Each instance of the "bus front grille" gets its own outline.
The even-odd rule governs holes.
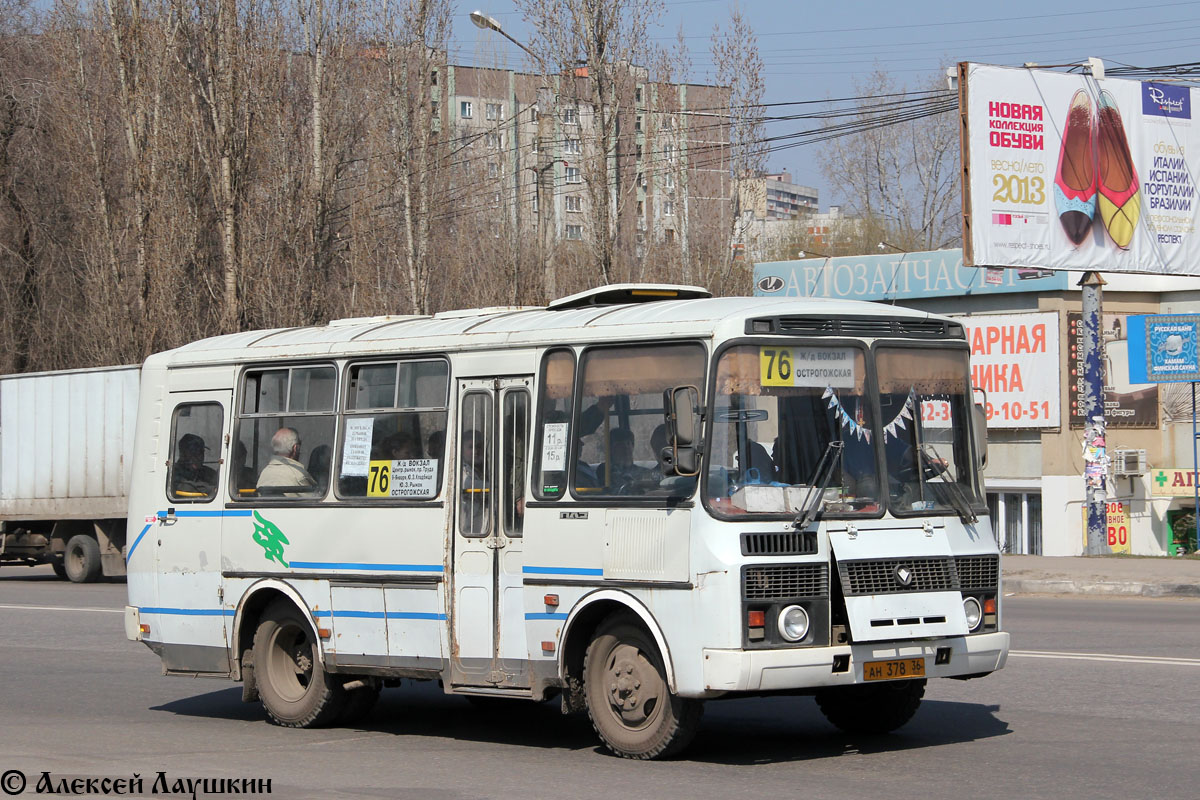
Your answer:
[[[828,596],[828,566],[825,562],[813,564],[795,564],[746,566],[743,571],[743,597],[747,600],[781,600],[801,598],[824,597]]]
[[[816,533],[812,531],[793,531],[789,532],[761,532],[741,534],[741,549],[743,555],[751,556],[774,555],[808,555],[817,553],[817,542]]]
[[[911,592],[928,592],[953,590],[958,588],[953,558],[949,557],[907,558],[847,561],[839,561],[838,565],[844,593],[848,596],[855,596]]]
[[[959,588],[965,591],[970,590],[996,590],[999,582],[999,555],[961,556],[954,560],[959,582]]]

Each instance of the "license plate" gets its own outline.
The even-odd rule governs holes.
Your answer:
[[[889,660],[865,662],[864,667],[864,681],[890,680],[925,677],[925,660],[921,657]]]

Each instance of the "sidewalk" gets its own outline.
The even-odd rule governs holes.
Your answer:
[[[1079,557],[1053,557],[1018,555],[1003,555],[1001,561],[1004,594],[1080,594],[1126,596],[1200,598],[1200,559],[1192,558],[1109,556]]]

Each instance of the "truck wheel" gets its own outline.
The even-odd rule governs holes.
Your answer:
[[[68,579],[76,583],[86,583],[95,582],[101,573],[101,562],[99,545],[96,539],[84,534],[79,534],[72,537],[67,543],[63,557],[64,570]]]
[[[345,694],[340,681],[326,672],[319,658],[318,646],[311,627],[299,610],[290,601],[279,599],[268,606],[255,633],[253,661],[257,686],[264,705],[272,721],[282,726],[299,728],[318,727],[334,721],[342,710],[345,702]]]
[[[635,759],[652,759],[665,757],[678,753],[691,741],[698,729],[704,705],[699,701],[677,697],[670,692],[659,652],[651,636],[639,625],[626,618],[615,618],[602,624],[586,652],[584,668],[584,690],[588,712],[596,731],[608,749],[619,756]]]
[[[898,728],[910,720],[918,709],[924,693],[926,680],[921,679],[842,687],[823,690],[816,693],[816,701],[820,709],[829,722],[845,732],[855,734],[886,734]]]

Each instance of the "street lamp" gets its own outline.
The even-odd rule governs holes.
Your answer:
[[[498,33],[520,48],[537,61],[538,59],[537,55],[525,45],[511,36],[503,30],[498,20],[485,14],[479,10],[475,10],[468,15],[474,25],[481,29],[488,30],[492,30]]]

